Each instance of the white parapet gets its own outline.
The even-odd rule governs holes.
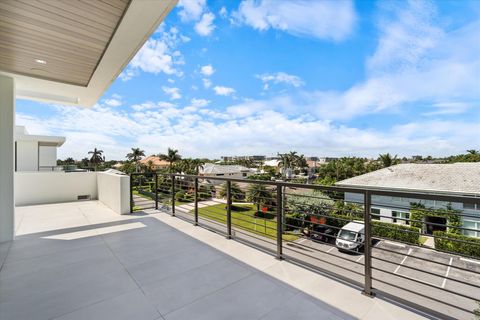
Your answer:
[[[15,205],[19,206],[66,202],[75,201],[83,199],[98,199],[97,176],[97,172],[15,172]]]
[[[100,201],[109,207],[118,214],[126,214],[130,213],[130,198],[129,189],[130,177],[126,175],[120,174],[115,170],[111,170],[104,172],[98,172],[97,175],[98,197],[99,201]]]
[[[118,214],[128,214],[130,211],[129,176],[122,174],[115,170],[103,172],[15,172],[15,205],[20,206],[55,203],[68,202],[83,200],[99,200],[109,207]]]

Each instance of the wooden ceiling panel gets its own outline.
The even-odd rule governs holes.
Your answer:
[[[87,86],[120,21],[129,4],[129,0],[1,0],[0,5],[0,71],[4,71],[39,78],[82,86]]]

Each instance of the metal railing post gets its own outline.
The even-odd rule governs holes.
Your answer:
[[[364,284],[364,289],[362,293],[367,296],[374,297],[375,295],[372,291],[372,262],[371,247],[372,243],[371,234],[371,218],[370,214],[371,210],[371,195],[370,191],[366,190],[364,194],[364,241],[364,261],[365,259],[364,268],[364,277],[365,275]]]
[[[194,181],[194,225],[197,226],[198,226],[198,178],[196,177]]]
[[[276,208],[277,230],[277,254],[276,258],[280,260],[283,259],[283,255],[282,251],[283,247],[282,239],[283,233],[283,206],[282,202],[283,198],[282,185],[278,184],[277,185]]]
[[[131,173],[130,176],[129,186],[130,192],[130,213],[133,213],[134,202],[133,199],[133,186],[132,184],[133,176]]]
[[[158,176],[156,172],[154,174],[155,182],[154,187],[155,185],[155,209],[158,210]]]
[[[172,201],[171,215],[174,216],[175,216],[175,177],[172,173],[171,177],[172,181],[172,197],[171,201]]]
[[[227,230],[227,239],[231,239],[232,238],[231,223],[231,205],[232,201],[231,188],[231,181],[228,181],[226,182],[227,186]]]

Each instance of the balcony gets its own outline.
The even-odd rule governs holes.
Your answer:
[[[0,274],[0,319],[188,319],[335,319],[421,319],[419,315],[383,300],[366,297],[356,289],[286,261],[281,261],[268,254],[195,226],[182,220],[154,210],[141,211],[131,215],[119,215],[98,201],[90,201],[21,207],[17,208],[16,241],[0,245],[1,260],[3,264]]]

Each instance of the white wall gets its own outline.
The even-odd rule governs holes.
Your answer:
[[[96,172],[72,172],[68,173],[62,172],[15,172],[15,202],[16,206],[20,206],[37,204],[56,203],[62,202],[77,201],[79,195],[88,195],[93,199],[97,199],[98,197]]]
[[[42,146],[42,144],[39,148],[39,166],[56,166],[57,164],[57,146]]]
[[[17,171],[38,171],[38,141],[17,141],[17,155],[16,159],[17,163]]]
[[[130,195],[129,176],[116,174],[117,173],[103,172],[98,172],[97,175],[98,195],[98,199],[117,213],[122,214],[126,214],[130,213]]]

